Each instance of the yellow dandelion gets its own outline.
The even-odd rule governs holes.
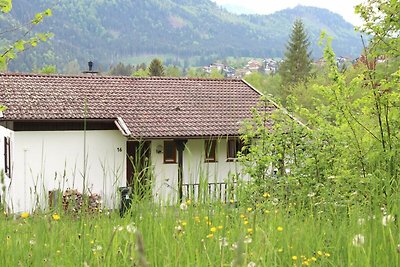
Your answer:
[[[196,223],[199,223],[200,221],[200,217],[199,216],[195,216],[194,219]]]
[[[234,203],[234,199],[231,199],[230,202],[232,205]]]
[[[317,254],[320,256],[324,255],[323,254],[323,252],[321,251],[317,251]]]
[[[264,199],[265,198],[271,197],[270,196],[270,194],[266,192],[263,194]]]
[[[217,228],[218,230],[222,230],[223,228],[222,224],[221,226],[220,224]]]
[[[249,223],[248,220],[245,220],[244,223],[244,225],[247,225]]]
[[[61,218],[59,214],[55,213],[52,215],[53,220],[57,221]]]
[[[246,217],[245,215],[241,214],[240,213],[240,218],[242,218],[242,219]]]
[[[330,253],[325,253],[323,254],[327,257],[330,257]]]
[[[187,222],[186,221],[182,221],[181,224],[182,226],[186,226],[187,224]]]
[[[21,218],[25,219],[29,217],[31,215],[27,212],[23,212],[21,215]]]
[[[292,260],[295,261],[299,258],[296,256],[292,256]]]
[[[213,233],[217,231],[217,228],[215,227],[211,227],[210,231]]]
[[[310,262],[308,261],[303,261],[302,264],[304,266],[309,266],[310,264]]]
[[[252,210],[252,208],[250,207],[246,209],[248,210],[246,211],[251,212]]]
[[[62,252],[59,250],[57,250],[56,253],[59,254]]]
[[[186,202],[187,205],[190,205],[192,203],[191,199],[188,199]]]
[[[278,225],[277,230],[278,232],[282,232],[283,231],[283,227],[279,226]]]
[[[265,210],[264,212],[265,214],[269,214],[271,212],[269,210]]]
[[[313,262],[317,261],[317,258],[316,257],[311,257],[311,261],[315,261]]]
[[[247,231],[250,235],[251,234],[253,233],[253,229],[252,228],[248,228]]]
[[[280,253],[284,252],[283,251],[283,248],[279,248],[277,251]]]
[[[205,237],[209,238],[213,238],[214,235],[212,233],[210,234],[209,234]]]

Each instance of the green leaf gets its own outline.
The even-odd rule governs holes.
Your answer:
[[[13,49],[10,49],[6,55],[7,58],[10,59],[14,59],[16,57],[15,53]]]
[[[43,13],[43,15],[48,16],[52,16],[52,12],[51,9],[46,9]]]
[[[42,41],[45,42],[47,40],[48,36],[46,34],[42,33],[38,33],[37,35],[36,33],[36,37]]]
[[[17,41],[16,41],[14,45],[14,48],[18,51],[20,52],[24,50],[25,48],[24,43],[25,45],[25,42],[21,40]]]
[[[6,13],[10,12],[12,8],[12,4],[11,0],[0,0],[0,8],[1,12]]]
[[[0,71],[6,71],[7,69],[7,64],[6,57],[4,56],[0,56]]]
[[[43,17],[42,13],[37,13],[36,15],[35,13],[35,17],[32,21],[31,20],[32,24],[36,24],[40,23],[43,19]]]

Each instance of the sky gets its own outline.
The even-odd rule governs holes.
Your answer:
[[[351,23],[356,26],[361,24],[361,20],[354,12],[354,6],[364,1],[362,0],[211,0],[220,5],[227,5],[242,6],[243,10],[247,10],[252,13],[261,14],[270,14],[280,10],[288,8],[292,8],[298,5],[319,7],[327,9],[342,16],[345,20]]]

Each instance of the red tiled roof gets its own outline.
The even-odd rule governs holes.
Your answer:
[[[251,108],[255,106],[261,95],[242,80],[212,79],[171,78],[152,77],[148,78],[97,76],[75,76],[24,74],[0,74],[0,103],[8,107],[1,120],[84,119],[107,119],[121,117],[128,127],[134,137],[176,137],[237,135],[240,127],[240,122],[249,117]],[[271,105],[271,109],[276,108]]]

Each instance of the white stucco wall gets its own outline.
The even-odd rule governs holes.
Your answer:
[[[104,207],[116,208],[119,204],[118,187],[126,185],[126,138],[122,136],[120,132],[115,130],[93,131],[86,131],[86,142],[83,131],[34,131],[16,132],[0,127],[0,169],[4,167],[4,136],[11,136],[12,179],[6,179],[5,183],[7,190],[6,199],[8,207],[15,212],[30,211],[38,207],[48,207],[48,191],[59,189],[63,191],[69,188],[83,190],[83,177],[85,177],[85,187],[93,193],[97,193],[101,195]],[[188,140],[183,156],[184,161],[183,184],[197,184],[201,180],[213,183],[231,181],[233,175],[241,172],[240,163],[227,161],[227,140],[223,138],[217,141],[217,162],[205,162],[204,139],[194,139]],[[163,159],[163,153],[156,153],[157,146],[163,147],[164,140],[151,140],[151,162],[154,173],[153,188],[153,193],[155,200],[165,203],[176,203],[178,195],[178,164],[164,164]],[[86,143],[86,169],[84,165],[84,143]],[[247,177],[240,175],[241,179],[248,179]]]
[[[4,181],[0,181],[0,198],[2,202],[3,200],[4,193],[7,197],[8,193],[8,186],[10,182],[10,181],[9,177],[4,174],[5,164],[5,160],[4,141],[4,137],[10,137],[11,147],[11,163],[12,163],[13,143],[14,135],[13,131],[11,131],[8,129],[4,127],[0,126],[0,171],[2,171],[4,175],[3,180]],[[13,169],[12,165],[10,169]]]
[[[204,139],[194,139],[188,140],[183,156],[184,161],[183,166],[183,184],[193,184],[198,183],[202,180],[207,180],[211,183],[222,182],[227,182],[232,179],[232,175],[240,173],[241,168],[239,162],[227,162],[227,140],[224,138],[217,140],[216,154],[217,162],[205,162],[205,156]],[[153,140],[151,144],[151,158],[156,178],[154,184],[153,194],[156,200],[164,202],[176,202],[178,194],[178,164],[165,164],[163,161],[163,153],[156,154],[156,146],[163,146],[164,140]],[[240,175],[242,179],[248,179],[248,177]]]
[[[47,206],[48,191],[57,189],[66,190],[67,188],[83,190],[85,176],[85,187],[93,193],[102,195],[103,207],[114,207],[119,204],[116,191],[119,186],[125,185],[126,181],[125,170],[126,140],[118,130],[97,130],[86,132],[86,141],[83,131],[36,131],[14,132],[13,149],[13,172],[8,197],[8,205],[14,212],[31,210],[37,206]],[[86,168],[84,162],[84,149],[86,154]]]

